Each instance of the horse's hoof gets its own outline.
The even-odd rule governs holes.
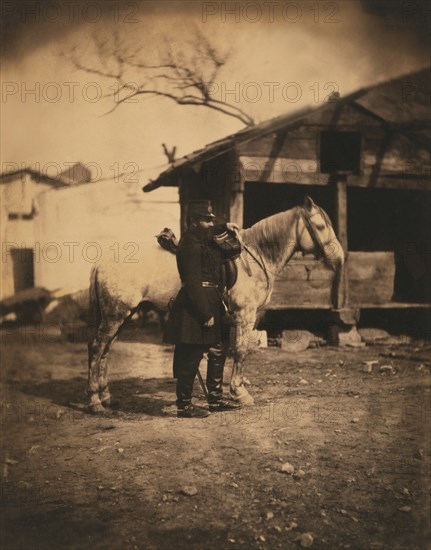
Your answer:
[[[86,409],[89,414],[96,415],[106,415],[107,413],[106,408],[105,410],[104,406],[100,403],[96,404],[89,404]]]
[[[104,408],[105,407],[110,409],[117,410],[119,409],[119,402],[110,398],[101,402]]]
[[[255,404],[254,398],[249,394],[238,397],[237,399],[242,405],[247,406],[251,406]]]
[[[231,397],[245,406],[249,406],[254,405],[255,402],[253,398],[245,388],[238,387],[234,389],[236,390],[231,391]]]

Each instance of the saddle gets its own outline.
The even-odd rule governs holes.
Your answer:
[[[225,231],[224,233],[214,236],[213,241],[223,252],[225,259],[222,266],[223,271],[222,276],[227,290],[230,290],[234,285],[236,283],[238,274],[237,267],[234,260],[241,255],[241,245],[235,233],[230,231]],[[164,228],[156,237],[159,244],[162,248],[175,255],[178,247],[178,241],[172,230],[168,228]]]

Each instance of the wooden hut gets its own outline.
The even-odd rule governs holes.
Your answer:
[[[187,216],[187,200],[205,198],[212,200],[216,214],[246,227],[267,216],[302,203],[304,196],[309,195],[327,211],[333,221],[348,258],[342,291],[336,302],[331,296],[332,274],[321,265],[307,258],[291,261],[278,279],[268,309],[337,309],[340,319],[352,324],[358,318],[356,311],[365,308],[426,307],[430,300],[430,229],[431,105],[430,68],[354,92],[343,98],[333,94],[322,106],[275,118],[217,141],[174,162],[154,180],[143,188],[147,192],[162,186],[179,186],[182,227]]]

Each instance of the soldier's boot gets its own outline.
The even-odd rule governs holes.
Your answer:
[[[176,393],[177,397],[176,401],[177,409],[177,416],[183,418],[204,418],[209,415],[209,411],[203,408],[197,407],[192,404],[192,397],[193,385],[195,377],[195,374],[191,375],[183,375],[178,377],[177,382]]]
[[[228,411],[236,410],[242,408],[242,404],[228,398],[223,397],[223,388],[222,390],[224,366],[226,359],[226,350],[222,344],[219,344],[211,347],[208,352],[207,376],[206,381],[208,392],[208,398],[209,408],[210,412]]]

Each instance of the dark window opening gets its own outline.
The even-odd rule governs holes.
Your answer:
[[[333,219],[333,192],[328,186],[312,185],[276,184],[272,183],[246,182],[244,192],[243,226],[247,228],[262,219],[272,215],[292,208],[303,204],[305,196],[308,195],[321,207],[325,210],[331,219]]]
[[[8,215],[8,219],[12,220],[16,220],[20,219],[25,220],[30,220],[34,218],[34,213],[32,212],[27,214],[17,213],[10,212]]]
[[[346,172],[356,174],[360,174],[361,148],[361,133],[355,132],[323,131],[320,135],[320,172],[330,174],[338,172]]]
[[[429,280],[431,276],[431,256],[430,252],[431,232],[429,221],[431,214],[431,194],[427,191],[389,189],[348,188],[347,194],[348,212],[348,251],[362,251],[366,252],[383,251],[393,251],[395,258],[395,276],[393,301],[427,303],[431,301]]]
[[[11,254],[13,270],[14,289],[15,293],[25,289],[34,287],[34,254],[32,249],[26,248],[18,248],[16,249],[11,249]]]

